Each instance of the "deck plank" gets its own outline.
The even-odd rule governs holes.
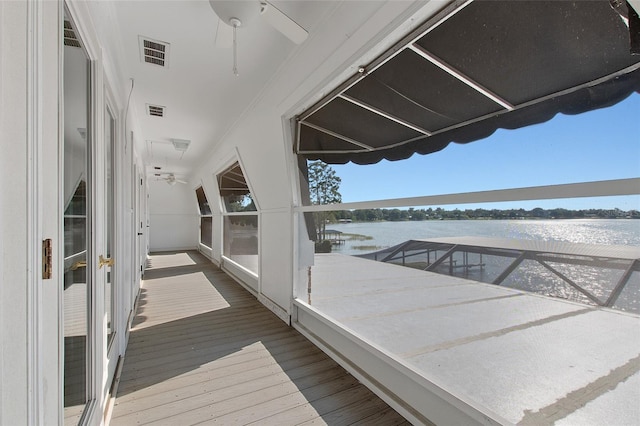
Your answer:
[[[354,423],[386,425],[406,424],[406,420],[397,413],[296,331],[289,327],[264,307],[249,293],[197,252],[177,252],[153,254],[143,283],[137,315],[134,319],[111,419],[113,425],[153,424],[184,425],[203,423],[228,424],[266,424],[289,425],[311,422],[320,424],[337,425]]]
[[[321,374],[328,378],[340,377],[344,374],[342,370],[324,359],[312,364],[308,364],[292,369],[286,374],[274,368],[267,368],[255,369],[213,380],[210,378],[184,386],[171,388],[172,392],[156,392],[148,396],[140,395],[134,399],[121,402],[120,415],[128,415],[147,410],[177,401],[195,397],[199,395],[209,394],[210,398],[218,400],[228,399],[248,391],[250,386],[256,389],[264,389],[286,382],[290,379],[299,379],[306,376]]]

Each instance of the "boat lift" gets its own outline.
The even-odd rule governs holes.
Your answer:
[[[476,237],[452,237],[424,240],[410,240],[395,246],[357,257],[401,265],[452,276],[457,276],[497,285],[505,285],[551,296],[569,298],[582,303],[640,313],[640,295],[632,292],[640,293],[640,271],[640,247],[599,245]],[[525,285],[521,284],[529,272],[522,266],[534,264],[543,267],[554,279],[538,277]],[[574,289],[574,296],[567,296],[567,291],[556,291],[547,282],[559,280]],[[625,289],[630,288],[624,300],[619,300]]]

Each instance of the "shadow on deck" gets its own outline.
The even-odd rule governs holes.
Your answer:
[[[333,425],[352,424],[408,424],[403,418],[295,330],[287,326],[223,272],[197,252],[171,252],[152,255],[141,293],[137,315],[134,320],[111,420],[112,425],[147,424],[196,424],[200,423],[243,424],[253,423],[287,425],[312,423]]]

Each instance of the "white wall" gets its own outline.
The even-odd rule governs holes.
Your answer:
[[[290,311],[294,272],[298,271],[294,263],[294,219],[293,208],[297,205],[295,177],[297,173],[287,119],[309,106],[322,95],[323,90],[330,88],[356,72],[359,64],[355,61],[416,12],[425,3],[407,2],[352,2],[346,1],[335,7],[330,15],[331,25],[313,29],[313,34],[289,56],[277,74],[255,101],[253,105],[227,134],[198,169],[193,183],[198,182],[215,185],[212,176],[222,171],[233,157],[239,156],[247,179],[260,208],[261,221],[260,240],[260,293],[286,311]],[[214,243],[221,230],[215,228],[219,221],[214,221]]]
[[[150,180],[148,185],[149,201],[149,248],[151,252],[184,249],[196,249],[199,241],[199,227],[200,221],[197,206],[195,191],[190,185],[178,184],[171,186],[164,181],[158,181]]]
[[[12,141],[12,149],[0,149],[0,339],[2,343],[0,351],[0,424],[10,424],[25,420],[27,416],[27,320],[27,293],[24,286],[27,281],[27,262],[25,258],[27,243],[26,197],[24,193],[27,187],[25,168],[27,162],[26,107],[26,24],[26,7],[19,2],[0,2],[0,92],[0,139],[4,142]]]
[[[57,320],[59,312],[57,301],[61,280],[58,268],[61,250],[58,172],[58,38],[60,22],[58,3],[0,2],[0,130],[0,140],[9,147],[0,153],[0,424],[34,424],[57,423],[59,410],[58,389],[61,385],[58,375],[58,337]],[[52,239],[52,278],[42,277],[42,243],[44,239]]]

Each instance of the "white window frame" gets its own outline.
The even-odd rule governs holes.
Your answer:
[[[261,221],[260,208],[245,168],[237,151],[236,155],[228,161],[224,163],[224,167],[214,174],[214,179],[219,192],[220,190],[218,176],[232,167],[237,163],[242,171],[246,183],[257,211],[239,212],[227,212],[223,196],[219,193],[219,199],[221,215],[220,221],[221,237],[220,241],[221,265],[222,269],[231,275],[253,294],[257,296],[260,291],[261,248]],[[257,216],[258,231],[258,263],[257,272],[253,271],[230,258],[225,255],[224,247],[225,243],[224,227],[225,219],[233,216]]]

